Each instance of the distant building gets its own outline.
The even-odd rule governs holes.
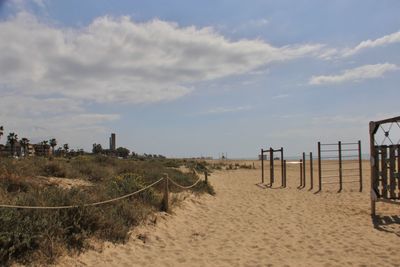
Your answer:
[[[267,160],[267,155],[265,154],[263,154],[263,160]],[[259,154],[258,157],[259,160],[261,160],[261,154]]]
[[[34,144],[33,146],[34,150],[34,154],[37,156],[48,156],[52,155],[52,150],[51,150],[49,145],[48,144],[44,144],[38,143],[40,144]]]
[[[35,152],[34,145],[30,144],[28,144],[27,149],[27,155],[25,156],[34,156],[35,154]]]
[[[110,139],[109,137],[109,142],[110,146],[109,146],[111,151],[115,151],[116,149],[116,134],[114,133],[112,133]]]

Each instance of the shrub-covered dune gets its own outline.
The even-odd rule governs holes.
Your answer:
[[[197,173],[191,170],[204,171],[205,167],[197,162],[181,160],[159,159],[138,160],[130,159],[125,160],[102,156],[80,156],[75,158],[58,158],[50,159],[37,157],[24,159],[18,159],[0,158],[0,203],[5,204],[33,206],[54,206],[77,205],[78,208],[49,210],[0,208],[0,265],[8,265],[14,261],[25,263],[49,263],[53,261],[67,249],[74,250],[81,250],[88,247],[88,238],[93,238],[115,242],[123,242],[127,240],[129,229],[138,224],[150,214],[160,209],[163,193],[163,183],[158,184],[134,196],[106,204],[94,207],[83,207],[84,204],[97,202],[110,199],[134,192],[160,179],[166,172],[170,178],[182,185],[190,185],[199,179]],[[74,186],[66,188],[55,183],[44,183],[46,177],[69,178],[78,181],[86,181],[85,186]],[[213,189],[207,184],[202,182],[190,189],[196,193],[204,192],[213,193]],[[179,166],[185,166],[192,171],[188,172],[180,171]],[[178,187],[170,186],[170,192],[178,192]]]

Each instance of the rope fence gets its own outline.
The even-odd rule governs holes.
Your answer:
[[[28,209],[45,210],[51,210],[70,209],[82,207],[92,207],[106,204],[121,200],[132,196],[140,193],[158,184],[164,180],[165,184],[163,202],[163,210],[168,212],[168,193],[169,195],[168,181],[169,181],[176,186],[182,189],[190,189],[196,186],[201,180],[201,177],[194,183],[192,185],[186,186],[181,185],[170,178],[169,178],[168,174],[164,174],[164,176],[158,180],[148,185],[143,188],[131,193],[118,197],[107,200],[91,203],[80,205],[75,205],[53,206],[34,206],[18,205],[4,204],[0,204],[0,208]],[[209,174],[205,171],[205,182],[208,183],[207,178]]]

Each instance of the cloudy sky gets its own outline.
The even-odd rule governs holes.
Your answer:
[[[34,142],[56,137],[60,143],[69,143],[70,147],[90,150],[93,143],[100,143],[106,147],[110,132],[117,133],[117,144],[140,153],[155,153],[170,156],[216,156],[225,151],[231,157],[255,157],[261,147],[284,147],[289,155],[294,156],[304,151],[315,151],[317,141],[328,142],[362,140],[366,153],[368,145],[368,121],[400,115],[400,0],[373,1],[363,0],[310,1],[217,1],[118,1],[96,0],[79,1],[21,0],[0,0],[0,125],[4,125],[6,133],[14,131],[21,137],[27,136]]]

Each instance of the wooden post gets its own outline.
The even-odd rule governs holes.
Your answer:
[[[303,179],[302,188],[305,188],[306,184],[306,158],[305,153],[304,151],[302,156],[303,160],[302,158],[303,162]]]
[[[395,156],[395,147],[394,145],[390,145],[389,148],[389,169],[390,189],[389,194],[392,199],[396,198],[395,189],[396,189],[395,180],[395,171],[396,173],[395,167],[396,169],[395,163],[396,165]]]
[[[377,196],[379,192],[376,192],[375,188],[375,184],[378,184],[378,180],[377,177],[378,173],[377,169],[379,165],[377,152],[375,148],[375,136],[376,126],[375,124],[372,120],[369,124],[370,144],[370,162],[371,166],[370,170],[371,174],[371,190],[370,194],[371,200],[371,215],[374,216],[376,215],[376,201],[375,196]],[[377,186],[376,186],[377,189],[379,187]]]
[[[270,186],[271,188],[274,182],[274,158],[273,149],[271,146],[269,151],[270,157]]]
[[[168,184],[169,180],[168,174],[164,174],[164,193],[162,205],[162,211],[167,212],[169,211],[169,188]]]
[[[398,154],[397,161],[397,172],[398,176],[397,174],[398,191],[398,197],[400,200],[400,145],[397,145],[397,156]]]
[[[205,173],[205,184],[208,184],[208,174],[206,170]]]
[[[384,146],[380,146],[382,147],[381,154],[381,161],[382,185],[382,196],[385,200],[387,198],[387,194],[388,190],[387,185],[387,147],[385,144]]]
[[[263,154],[264,152],[263,148],[262,150],[261,148],[261,183],[264,184],[264,154]]]
[[[318,176],[319,182],[319,188],[318,192],[320,192],[322,189],[322,177],[321,160],[321,144],[322,143],[318,142],[318,172],[319,178]]]
[[[360,184],[360,190],[358,191],[362,192],[363,188],[362,170],[362,157],[361,146],[361,142],[359,139],[358,144],[358,150],[359,154],[358,152],[359,162],[359,168]]]
[[[339,141],[338,144],[339,161],[339,192],[343,191],[342,190],[342,181],[343,183],[342,174],[342,154],[341,141]]]
[[[310,159],[310,189],[308,190],[312,190],[313,188],[313,158],[312,153],[311,151],[309,155]]]
[[[375,141],[374,134],[375,136],[376,126],[375,124],[372,120],[369,124],[370,145],[370,162],[371,166],[370,170],[371,180],[370,188],[371,208],[371,215],[374,216],[376,215],[375,192],[375,184],[377,177],[376,178],[377,172],[377,164],[379,164],[377,161],[377,157],[375,147]]]

